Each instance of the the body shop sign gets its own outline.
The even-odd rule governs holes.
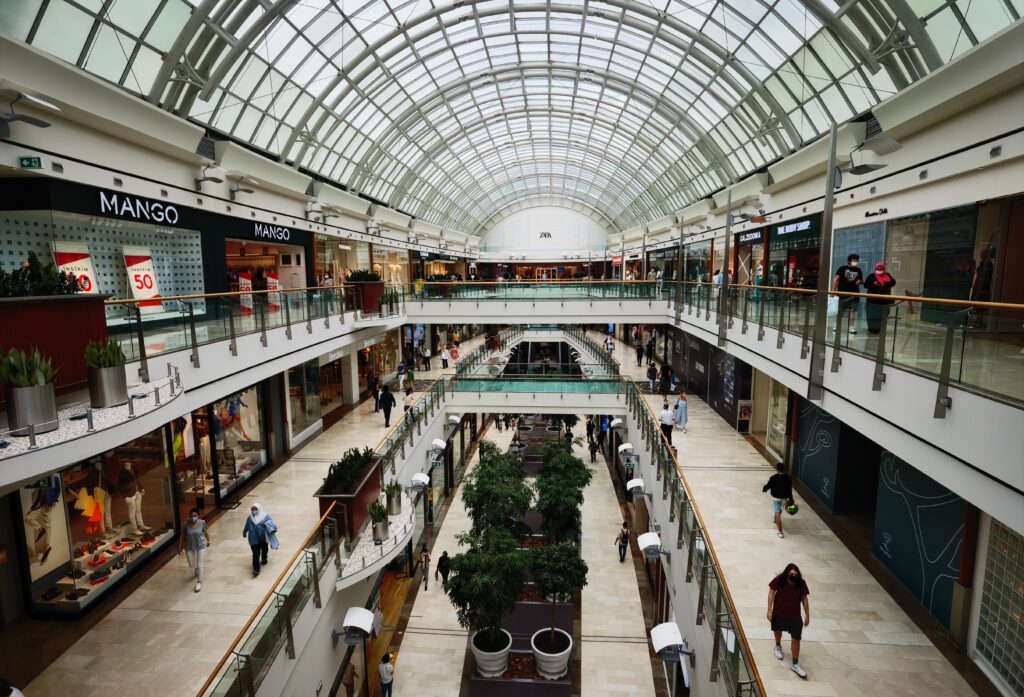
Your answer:
[[[99,195],[99,206],[101,215],[125,218],[141,222],[170,225],[177,225],[182,217],[175,206],[159,201],[131,195],[121,192],[116,192],[100,190]]]

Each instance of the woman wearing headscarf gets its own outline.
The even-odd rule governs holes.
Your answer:
[[[266,565],[268,561],[268,552],[270,548],[277,549],[279,545],[276,537],[277,527],[269,515],[265,513],[259,503],[253,503],[242,533],[247,539],[252,551],[253,576],[259,576],[261,565]]]
[[[896,281],[887,271],[885,262],[878,262],[873,273],[868,276],[864,283],[868,296],[866,304],[866,318],[869,334],[876,334],[880,332],[884,309],[884,305],[892,304],[892,300],[881,296],[890,296]]]
[[[688,420],[687,409],[688,405],[686,392],[684,390],[680,392],[674,407],[676,426],[682,429],[685,434]]]

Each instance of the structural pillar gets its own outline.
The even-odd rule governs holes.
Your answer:
[[[819,250],[819,269],[817,291],[815,298],[810,370],[807,395],[808,400],[821,402],[824,391],[823,384],[826,361],[826,343],[828,318],[827,307],[830,276],[827,265],[831,255],[831,248],[837,153],[837,125],[833,123],[830,130],[829,146]]]
[[[980,509],[965,501],[964,524],[958,572],[953,588],[950,619],[950,635],[961,649],[965,649],[968,637],[977,551],[980,523]]]
[[[357,354],[353,351],[339,359],[342,372],[342,400],[343,404],[350,405],[358,403],[360,396]]]

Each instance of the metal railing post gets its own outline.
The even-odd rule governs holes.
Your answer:
[[[136,319],[136,329],[140,366],[138,370],[140,378],[144,383],[148,383],[150,378],[148,367],[148,361],[146,353],[141,309],[137,304],[134,308]]]
[[[749,303],[751,298],[751,294],[747,288],[743,298],[743,306],[741,330],[741,334],[746,334],[748,329]]]
[[[290,296],[287,294],[282,294],[284,310],[285,320],[284,319],[286,338],[291,341],[293,337],[290,319]]]
[[[759,303],[758,318],[758,329],[757,340],[759,341],[763,340],[765,333],[764,327],[765,321],[765,306],[767,302],[768,296],[767,294],[761,296]]]
[[[233,312],[233,302],[228,301],[231,303],[227,306],[229,325],[229,349],[232,356],[238,356],[237,345],[237,338]]]
[[[245,697],[256,697],[255,677],[253,673],[250,657],[242,654],[237,654],[238,670],[240,687],[244,690]]]
[[[198,350],[197,334],[194,317],[194,309],[191,302],[186,302],[188,310],[188,318],[190,331],[191,349],[191,360],[195,368],[200,368],[200,360]]]
[[[882,313],[880,330],[878,336],[878,344],[876,353],[872,389],[874,391],[880,391],[882,385],[886,380],[886,376],[884,372],[884,365],[885,347],[887,331],[887,322],[889,315],[890,305],[884,304],[881,309]]]
[[[313,550],[305,550],[307,568],[310,573],[310,578],[311,582],[314,607],[318,609],[322,608],[322,602],[319,584],[319,574],[317,573],[316,552]]]
[[[809,330],[810,326],[810,318],[812,303],[809,302],[805,304],[805,308],[802,334],[801,355],[801,359],[806,358],[810,350],[810,346],[809,342],[810,336]]]
[[[313,330],[312,325],[313,303],[312,294],[308,291],[304,291],[304,299],[306,307],[306,316],[307,320],[306,325],[307,333],[311,335]]]
[[[275,591],[275,603],[278,615],[278,620],[284,623],[285,637],[285,651],[289,659],[296,659],[293,629],[291,620],[286,610],[285,597]]]
[[[841,337],[843,320],[844,308],[841,300],[840,300],[836,317],[836,324],[834,336],[834,347],[831,364],[831,372],[838,372],[842,359],[840,354],[841,348]]]
[[[265,304],[261,303],[259,299],[254,302],[257,310],[261,336],[260,337],[261,344],[265,347],[268,346],[268,340],[266,328],[266,313]]]
[[[955,334],[955,321],[959,314],[949,313],[943,350],[942,360],[939,374],[936,400],[933,418],[945,418],[946,412],[951,408],[952,400],[949,396],[949,384],[954,334]]]
[[[789,303],[789,298],[784,297],[780,307],[777,340],[776,348],[780,349],[783,347],[785,339],[784,333],[786,309]]]

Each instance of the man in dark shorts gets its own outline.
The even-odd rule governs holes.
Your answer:
[[[849,293],[859,293],[864,282],[863,272],[859,267],[860,256],[856,254],[850,254],[847,259],[847,264],[839,267],[833,277],[832,290]],[[860,298],[846,296],[842,296],[839,301],[840,307],[847,311],[848,331],[857,334],[856,321],[856,316]]]
[[[809,590],[797,565],[792,563],[786,566],[784,571],[770,582],[769,588],[767,616],[770,621],[775,640],[774,656],[779,660],[783,660],[783,653],[781,645],[782,632],[790,633],[792,650],[792,661],[791,670],[801,678],[806,678],[808,673],[799,665],[800,642],[802,635],[802,628],[809,625],[810,620],[809,601]],[[801,618],[801,605],[803,609],[803,618]]]

